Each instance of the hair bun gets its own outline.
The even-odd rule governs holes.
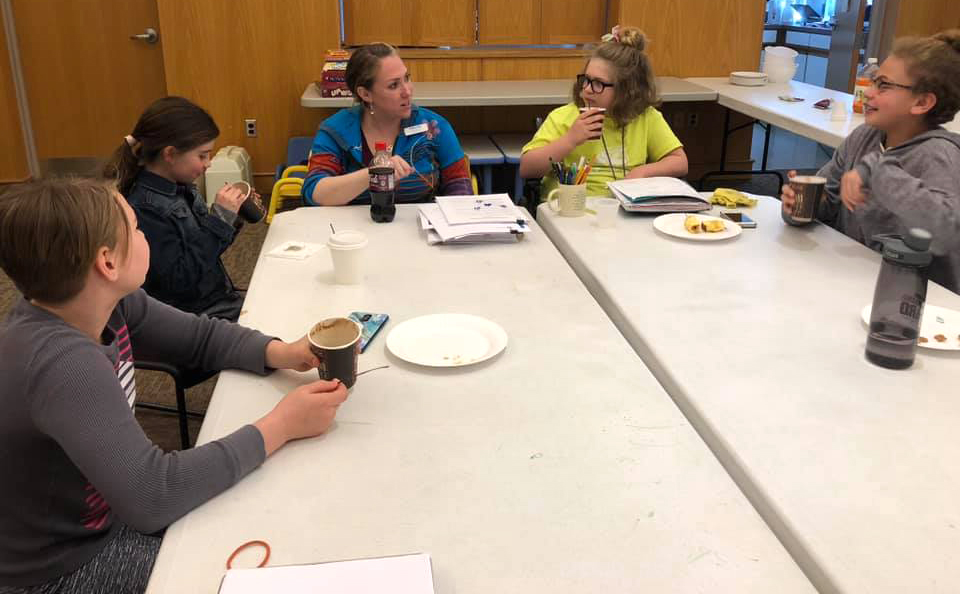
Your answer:
[[[624,45],[631,47],[639,51],[644,51],[647,43],[647,38],[643,31],[637,27],[627,26],[620,27],[618,32],[619,42]]]
[[[960,53],[960,29],[950,29],[933,35],[933,38],[946,43],[956,52]]]

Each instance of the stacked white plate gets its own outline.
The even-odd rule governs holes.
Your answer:
[[[743,86],[763,86],[767,81],[767,74],[761,72],[739,71],[730,73],[729,80],[731,84]]]

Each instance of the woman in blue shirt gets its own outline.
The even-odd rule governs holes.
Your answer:
[[[473,194],[467,161],[450,124],[439,114],[413,104],[413,86],[408,72],[396,49],[388,44],[377,43],[359,48],[351,54],[346,73],[347,84],[359,104],[334,114],[320,125],[312,146],[308,175],[303,186],[303,196],[308,205],[337,205],[369,203],[369,176],[367,167],[374,153],[373,148],[377,142],[385,142],[392,155],[391,160],[395,173],[397,202],[414,202],[430,200],[436,195]]]

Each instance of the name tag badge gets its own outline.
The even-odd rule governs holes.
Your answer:
[[[404,132],[405,136],[410,136],[416,134],[427,132],[428,127],[427,123],[422,123],[418,125],[411,126],[404,128]]]

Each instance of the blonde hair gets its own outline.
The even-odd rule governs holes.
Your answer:
[[[115,182],[96,179],[63,178],[42,180],[14,186],[0,197],[0,266],[26,298],[52,304],[60,304],[74,297],[83,289],[87,276],[100,248],[117,249],[125,258],[131,231],[128,220],[119,202]]]
[[[927,123],[938,126],[951,121],[960,109],[960,29],[953,29],[927,37],[907,37],[896,40],[891,54],[903,60],[911,77],[916,81],[913,86],[913,93],[933,93],[936,97],[936,104],[926,115]]]
[[[606,114],[615,120],[622,127],[641,114],[649,107],[660,105],[656,85],[656,81],[649,58],[644,51],[648,42],[646,35],[638,28],[629,26],[615,27],[616,34],[606,41],[601,42],[593,51],[585,66],[594,58],[599,58],[608,62],[613,68],[614,99]],[[574,82],[573,99],[578,107],[584,106],[580,93],[581,89]]]

